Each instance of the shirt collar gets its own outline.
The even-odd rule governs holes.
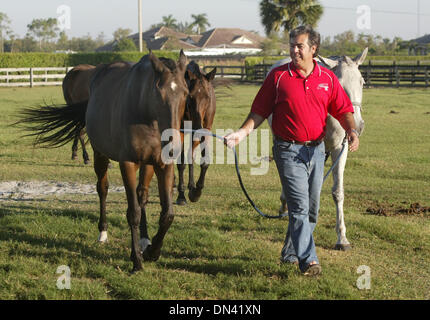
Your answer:
[[[293,73],[302,78],[304,78],[292,62],[289,62],[288,65],[288,71],[291,77],[293,77]],[[316,60],[314,59],[313,58],[314,67],[313,71],[311,73],[308,77],[321,76],[321,69]]]

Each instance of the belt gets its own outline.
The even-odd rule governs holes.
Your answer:
[[[317,146],[323,142],[323,140],[319,140],[305,141],[294,141],[286,140],[282,138],[278,137],[280,136],[275,136],[276,139],[289,143],[300,145],[309,146]]]

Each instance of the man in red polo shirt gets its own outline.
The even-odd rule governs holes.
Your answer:
[[[353,116],[353,106],[335,75],[329,70],[318,65],[313,58],[317,56],[320,43],[320,35],[310,27],[302,26],[290,31],[290,54],[292,61],[271,71],[264,82],[253,102],[250,113],[239,130],[224,137],[226,144],[232,148],[259,126],[272,113],[272,129],[275,136],[273,152],[283,188],[286,192],[289,220],[286,239],[281,255],[281,262],[298,263],[301,271],[306,275],[317,275],[322,272],[316,253],[313,237],[313,232],[316,225],[324,170],[325,150],[323,142],[328,112],[337,119],[348,134],[349,150],[356,151],[360,145]]]

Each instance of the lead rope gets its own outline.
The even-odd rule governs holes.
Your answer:
[[[347,142],[347,135],[346,133],[342,143],[342,147],[341,151],[336,159],[333,163],[329,170],[327,172],[323,179],[323,184],[327,178],[339,161],[345,149]]]
[[[244,194],[251,205],[255,210],[260,215],[265,218],[272,219],[279,219],[284,217],[289,214],[287,212],[283,213],[278,215],[279,216],[274,216],[268,215],[262,212],[255,204],[248,194],[242,180],[239,169],[237,153],[235,147],[233,147],[232,150],[234,154],[236,171],[240,186]],[[323,180],[323,183],[334,168],[337,164],[339,160],[345,149],[347,139],[346,135],[342,143],[342,149],[340,153],[334,162],[332,166],[328,171]],[[212,133],[208,132],[201,132],[200,130],[199,134],[206,136],[211,136],[220,140],[225,143],[225,139],[222,137]],[[181,129],[180,131],[184,133],[194,133],[199,130],[187,129]]]

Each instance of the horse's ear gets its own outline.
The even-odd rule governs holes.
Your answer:
[[[151,50],[149,53],[149,58],[153,67],[153,68],[157,73],[161,73],[165,72],[167,68],[162,61],[157,58],[152,52]]]
[[[357,55],[353,60],[357,65],[361,65],[365,60],[368,52],[368,47],[366,47],[361,54]]]
[[[356,63],[348,56],[343,56],[343,60],[349,65]]]
[[[327,67],[330,69],[331,69],[335,68],[338,64],[339,62],[337,60],[333,60],[329,58],[321,57],[323,56],[318,55],[318,59]]]
[[[208,81],[212,81],[215,77],[215,75],[217,70],[216,66],[212,71],[206,74],[205,76]]]
[[[183,70],[185,70],[187,63],[187,59],[186,55],[185,55],[183,50],[181,48],[178,64],[179,62],[179,67]]]

